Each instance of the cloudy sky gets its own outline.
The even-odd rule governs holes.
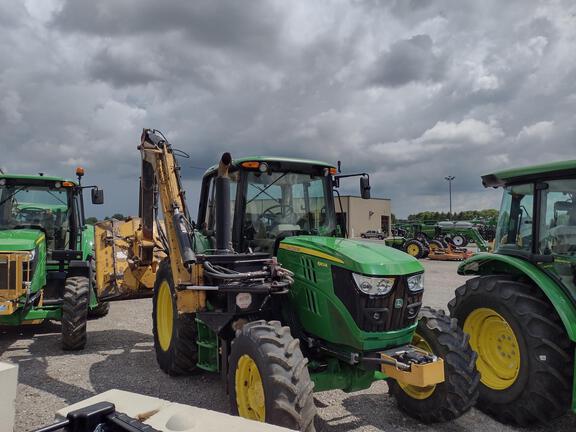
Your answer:
[[[0,167],[11,172],[43,172],[69,176],[77,164],[86,166],[86,181],[105,186],[106,206],[87,210],[98,217],[117,212],[136,213],[139,155],[136,149],[142,127],[162,129],[174,146],[189,152],[191,159],[181,161],[191,208],[195,208],[201,169],[212,164],[224,150],[236,155],[268,154],[343,161],[343,171],[370,171],[373,195],[393,198],[393,211],[401,216],[421,210],[448,210],[446,175],[454,175],[454,209],[459,210],[497,206],[499,193],[481,188],[479,175],[501,168],[576,157],[576,5],[573,1],[341,0],[327,1],[119,0],[0,0]],[[357,181],[350,181],[343,191],[357,193]]]

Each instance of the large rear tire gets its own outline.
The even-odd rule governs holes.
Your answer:
[[[87,322],[89,299],[89,278],[80,276],[67,278],[65,283],[62,308],[61,328],[62,340],[62,348],[65,350],[80,350],[84,348],[86,344]]]
[[[456,297],[448,303],[451,314],[471,337],[470,341],[472,348],[478,352],[477,366],[482,376],[478,408],[501,422],[525,426],[537,423],[545,423],[564,414],[570,407],[574,364],[574,348],[556,311],[540,289],[531,284],[520,282],[508,276],[496,275],[473,278],[456,290]]]
[[[230,401],[233,414],[251,419],[281,426],[296,430],[310,432],[314,431],[314,420],[316,412],[313,397],[313,383],[310,378],[307,366],[308,361],[301,352],[298,339],[292,338],[289,327],[284,327],[277,321],[254,321],[244,325],[232,342],[229,363],[229,375]]]
[[[160,264],[155,283],[153,297],[153,311],[152,316],[153,326],[154,344],[157,360],[160,367],[164,372],[172,376],[187,375],[195,371],[197,362],[196,325],[194,314],[179,314],[177,309],[176,292],[172,276],[170,262],[166,259]]]
[[[420,312],[418,325],[413,340],[413,344],[444,359],[445,377],[445,382],[424,388],[402,384],[392,379],[388,380],[390,394],[394,396],[400,410],[424,423],[433,423],[450,421],[459,417],[468,411],[477,402],[480,377],[475,367],[476,355],[469,346],[467,337],[458,327],[456,321],[445,315],[443,311],[439,311],[425,306]]]

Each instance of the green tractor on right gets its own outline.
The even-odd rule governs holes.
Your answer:
[[[448,306],[451,313],[470,337],[470,345],[478,353],[477,368],[481,375],[481,387],[477,408],[502,422],[523,426],[545,423],[566,413],[570,409],[576,413],[575,351],[576,333],[576,160],[572,160],[497,172],[482,177],[484,187],[503,187],[503,194],[493,253],[479,253],[459,265],[458,273],[462,275],[476,275],[459,288]]]

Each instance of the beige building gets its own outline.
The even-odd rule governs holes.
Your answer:
[[[357,196],[342,195],[340,200],[342,205],[341,210],[339,199],[335,195],[335,205],[337,216],[339,221],[343,220],[350,238],[359,237],[363,233],[369,230],[375,230],[382,233],[386,236],[391,236],[391,199],[379,198],[363,199]]]

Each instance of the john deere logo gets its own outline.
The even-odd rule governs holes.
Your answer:
[[[401,308],[402,308],[403,304],[403,299],[399,298],[397,299],[396,299],[394,303],[394,307],[398,309]]]

